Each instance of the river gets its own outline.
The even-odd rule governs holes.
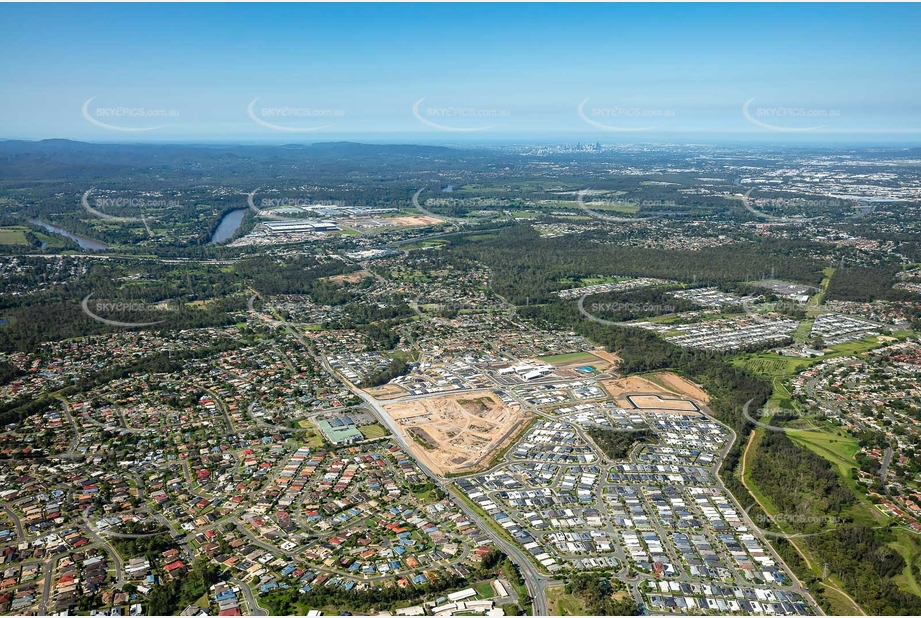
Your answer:
[[[60,227],[39,220],[31,219],[28,221],[33,224],[41,227],[48,231],[65,237],[75,242],[85,251],[104,251],[108,249],[107,245],[99,241],[76,235]]]
[[[240,209],[229,212],[224,216],[215,230],[209,244],[218,244],[230,239],[240,226],[247,209]]]

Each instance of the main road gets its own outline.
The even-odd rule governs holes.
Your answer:
[[[486,521],[465,504],[448,482],[436,474],[414,455],[405,438],[393,420],[376,399],[357,387],[333,370],[322,355],[315,352],[313,347],[296,328],[276,315],[279,324],[284,326],[314,357],[328,373],[345,384],[350,391],[365,402],[376,419],[387,427],[400,447],[437,486],[450,495],[463,512],[482,529],[493,542],[504,551],[520,570],[532,599],[534,615],[543,616],[549,615],[546,599],[544,592],[550,579],[539,572],[530,558],[523,553],[518,547],[507,541],[494,531]]]

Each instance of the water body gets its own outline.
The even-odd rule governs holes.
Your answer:
[[[448,185],[441,190],[446,193],[450,193],[453,192],[453,185]]]
[[[38,220],[30,219],[29,222],[33,224],[41,227],[50,232],[58,234],[76,242],[83,251],[104,251],[108,249],[107,245],[99,241],[76,235],[60,227]]]
[[[222,219],[214,232],[209,244],[218,244],[229,240],[236,232],[242,223],[243,218],[248,209],[239,209],[227,213]]]

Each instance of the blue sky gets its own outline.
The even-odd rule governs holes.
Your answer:
[[[33,139],[59,137],[92,141],[250,141],[305,142],[347,138],[380,141],[627,141],[748,139],[826,141],[921,141],[921,6],[872,4],[678,5],[433,4],[241,5],[50,5],[0,4],[0,137]]]

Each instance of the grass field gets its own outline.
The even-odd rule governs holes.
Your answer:
[[[0,245],[9,246],[28,246],[29,244],[26,234],[27,228],[19,226],[12,227],[4,227],[0,228]]]
[[[193,604],[204,610],[208,610],[210,606],[208,593],[206,592]]]
[[[416,350],[410,351],[402,351],[399,350],[395,351],[386,353],[390,358],[395,359],[400,359],[405,361],[409,363],[417,361],[419,357],[420,352]]]
[[[560,363],[564,364],[584,362],[585,363],[597,362],[599,358],[588,352],[578,352],[552,356],[539,357],[540,360],[549,364],[556,364]]]
[[[814,323],[814,320],[808,319],[802,321],[795,332],[793,334],[794,340],[798,343],[804,343],[810,340],[810,333]]]
[[[370,439],[383,437],[389,434],[389,431],[384,427],[378,423],[373,423],[375,424],[360,426],[359,429],[366,439]]]
[[[482,600],[489,599],[495,596],[495,592],[492,586],[490,581],[483,581],[475,583],[472,587],[476,590],[479,599]]]
[[[844,484],[852,490],[858,502],[846,512],[855,522],[875,527],[887,525],[890,519],[870,502],[863,487],[851,478],[851,472],[859,466],[854,458],[860,449],[858,442],[841,430],[829,424],[805,420],[796,422],[800,427],[788,427],[788,436],[797,444],[824,458],[832,464]],[[885,345],[876,335],[864,339],[831,346],[829,353],[817,358],[787,357],[764,352],[740,354],[731,361],[734,365],[771,379],[774,392],[768,402],[768,408],[775,406],[788,407],[792,405],[791,396],[784,383],[790,378],[805,369],[830,358],[856,355]],[[903,535],[913,535],[906,528],[897,531],[900,540],[892,545],[898,549],[908,563],[904,571],[896,579],[896,583],[906,591],[921,595],[921,586],[912,573],[911,564],[921,562],[921,537],[902,540]],[[746,469],[745,482],[754,496],[772,513],[776,512],[771,502],[760,491],[750,478],[750,463],[758,456],[757,451],[764,429],[756,428],[752,444],[746,454]],[[854,607],[846,598],[832,588],[822,586],[821,591],[831,605],[832,613],[839,615],[854,614]],[[812,573],[817,576],[819,567],[804,543],[799,544],[813,561]],[[785,522],[779,522],[779,527],[787,533],[797,532]],[[825,289],[833,272],[826,269],[826,280],[822,282]],[[840,586],[841,582],[832,577],[831,581]],[[904,333],[896,333],[896,337],[904,339]],[[805,331],[801,328],[798,333],[801,337]]]
[[[810,298],[807,304],[807,309],[813,309],[818,307],[824,303],[824,298],[831,280],[834,274],[836,269],[832,267],[823,268],[824,277],[820,285],[820,292]]]
[[[587,615],[587,609],[583,601],[574,595],[565,593],[565,586],[551,586],[546,589],[546,597],[548,605],[549,613],[556,616],[578,616]]]
[[[429,488],[421,491],[411,491],[412,496],[424,504],[429,504],[434,502],[433,497],[433,488]]]
[[[297,424],[301,427],[309,430],[299,435],[301,442],[305,445],[312,449],[316,449],[323,448],[326,443],[319,431],[315,428],[313,426],[311,422],[307,420],[302,420]]]
[[[832,358],[854,355],[874,349],[883,345],[875,335],[863,339],[839,344],[829,347],[832,351],[824,356],[812,358],[789,357],[765,352],[745,353],[738,355],[731,361],[733,365],[743,368],[749,371],[774,378],[786,379],[813,365]]]

